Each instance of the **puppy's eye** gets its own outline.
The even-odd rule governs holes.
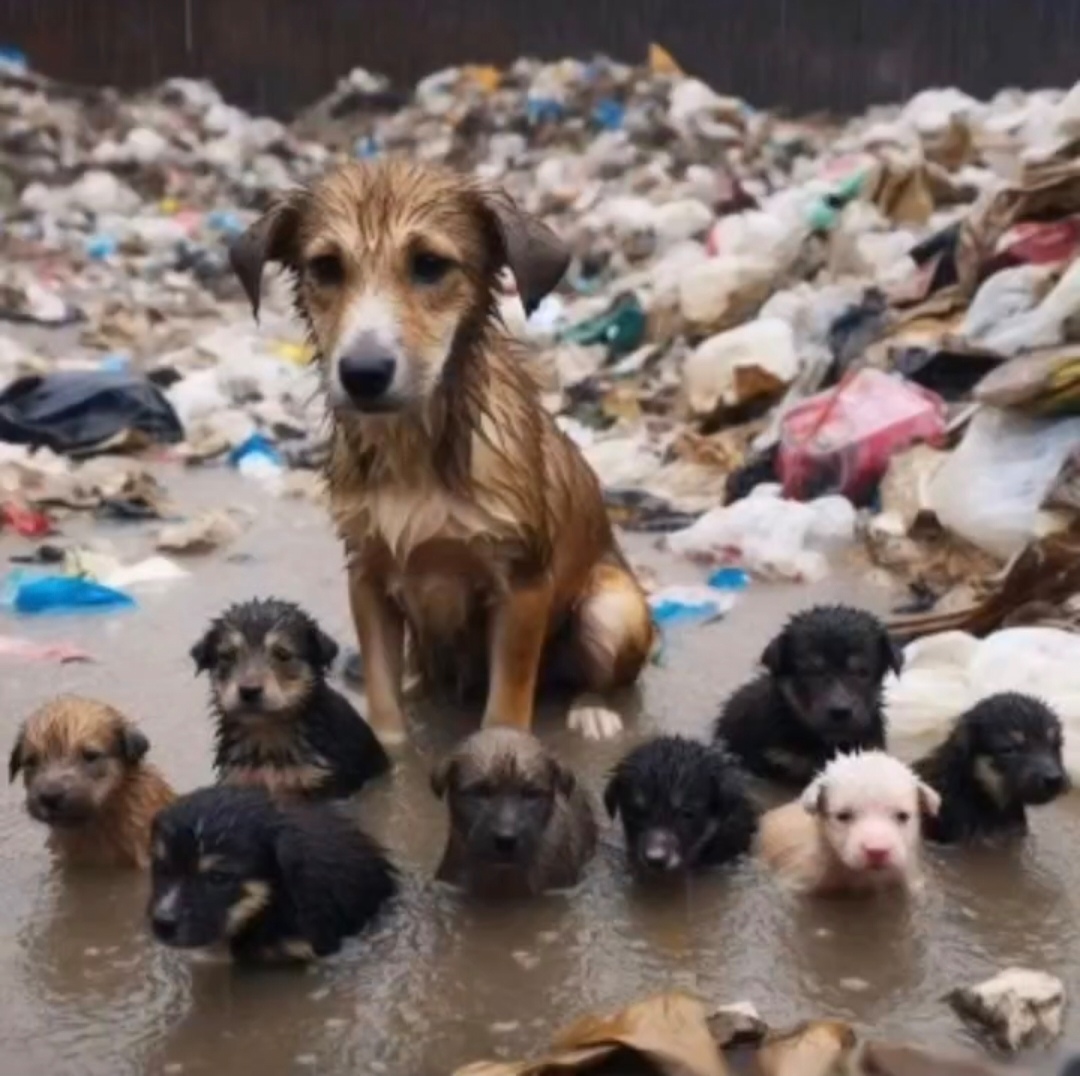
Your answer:
[[[836,821],[842,824],[849,824],[854,821],[854,812],[851,810],[843,810],[836,813],[834,817]]]
[[[897,811],[894,816],[897,823],[901,825],[907,825],[911,819],[911,813],[906,811]]]
[[[103,751],[90,747],[84,747],[80,752],[81,759],[87,763],[94,763],[106,757]]]
[[[469,787],[463,790],[465,795],[480,799],[485,799],[489,798],[494,794],[494,790],[490,785],[481,783]]]
[[[280,645],[276,645],[270,648],[270,655],[273,660],[280,662],[289,662],[293,657],[292,651],[285,647]]]
[[[226,885],[232,883],[232,875],[225,871],[218,869],[213,869],[203,873],[202,876],[204,880],[212,885]]]
[[[453,264],[449,259],[429,252],[419,251],[412,255],[410,263],[410,274],[414,282],[421,285],[433,285],[438,283],[447,275]]]
[[[34,755],[28,755],[23,759],[22,764],[23,769],[28,771],[36,769],[40,764],[40,760],[38,756]]]
[[[238,654],[236,650],[231,648],[224,648],[218,651],[217,658],[218,665],[226,665],[231,664],[236,661]]]
[[[307,273],[314,283],[323,287],[330,287],[342,283],[345,275],[344,266],[340,258],[332,253],[315,257],[309,260],[307,264]]]
[[[544,799],[545,793],[542,789],[535,787],[525,787],[521,790],[521,794],[524,799],[534,801]]]

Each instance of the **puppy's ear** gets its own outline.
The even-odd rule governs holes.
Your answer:
[[[881,653],[881,666],[883,670],[889,669],[897,675],[901,673],[904,663],[904,657],[903,648],[883,629],[881,635],[880,643]]]
[[[189,652],[196,668],[196,675],[205,671],[211,670],[215,666],[217,659],[217,646],[219,638],[216,628],[211,628],[199,641],[195,643]]]
[[[918,798],[920,809],[926,817],[936,817],[941,807],[941,798],[937,791],[925,783],[920,781],[918,785]]]
[[[770,674],[777,676],[782,675],[786,670],[788,662],[788,639],[786,629],[772,639],[763,652],[760,662]]]
[[[614,773],[610,778],[606,786],[603,796],[603,803],[608,814],[611,819],[615,819],[619,812],[619,802],[621,791],[622,780],[618,773]]]
[[[22,768],[25,748],[25,726],[20,729],[9,757],[9,783],[15,780]]]
[[[549,759],[549,765],[551,769],[551,780],[552,786],[556,793],[568,798],[577,788],[577,778],[573,771],[568,767],[554,759]]]
[[[800,797],[800,801],[805,811],[811,815],[820,815],[826,812],[826,781],[823,775],[817,777],[804,791]]]
[[[325,672],[333,663],[339,652],[339,647],[336,641],[315,624],[309,631],[308,640],[309,659],[314,667],[321,672]]]
[[[513,274],[526,313],[532,313],[543,298],[557,286],[569,265],[570,255],[568,248],[554,232],[538,219],[522,211],[506,193],[501,191],[486,191],[482,200],[495,225],[501,241],[501,259]]]
[[[279,263],[294,270],[299,266],[296,242],[302,208],[308,195],[303,190],[279,195],[271,207],[230,245],[229,258],[232,269],[239,280],[250,303],[253,315],[257,321],[261,299],[261,286],[264,267],[267,262]]]
[[[430,778],[430,784],[432,791],[437,799],[443,799],[450,786],[455,782],[458,762],[455,758],[451,757],[443,760],[433,768]]]
[[[118,757],[129,765],[136,765],[145,757],[150,748],[150,743],[146,735],[136,728],[125,724],[118,728],[116,734],[116,752]]]

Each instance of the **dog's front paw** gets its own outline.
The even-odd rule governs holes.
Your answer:
[[[575,704],[569,711],[567,722],[569,728],[590,740],[606,740],[616,738],[623,730],[623,723],[619,714],[607,707],[590,702]]]

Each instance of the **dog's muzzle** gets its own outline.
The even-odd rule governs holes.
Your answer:
[[[391,406],[389,394],[397,369],[397,358],[373,333],[364,333],[352,340],[339,356],[337,363],[337,376],[349,400],[360,410],[388,410]]]
[[[652,829],[645,832],[638,842],[638,860],[642,866],[651,872],[666,873],[680,870],[683,864],[683,858],[679,841],[673,833],[664,829]]]

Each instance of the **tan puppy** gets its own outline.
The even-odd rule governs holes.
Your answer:
[[[403,739],[402,680],[406,630],[423,681],[464,690],[486,685],[485,723],[530,728],[540,670],[586,693],[571,710],[571,725],[592,736],[614,735],[621,722],[595,695],[635,681],[650,652],[654,633],[646,599],[616,545],[597,480],[579,452],[544,410],[520,349],[495,313],[499,274],[509,266],[527,310],[556,286],[569,259],[553,232],[520,212],[508,198],[463,176],[431,166],[392,161],[339,167],[310,189],[286,194],[234,244],[231,261],[257,313],[264,262],[281,263],[295,279],[296,304],[315,345],[333,425],[328,480],[332,509],[349,558],[350,601],[364,660],[371,724],[385,742]]]
[[[437,878],[483,895],[509,896],[534,894],[575,885],[596,849],[597,825],[587,796],[571,771],[555,759],[534,736],[512,729],[491,728],[472,734],[434,771],[431,787],[437,796],[448,800],[451,832]]]
[[[146,737],[116,710],[103,702],[74,696],[61,696],[40,707],[24,723],[10,756],[9,776],[12,781],[22,772],[29,815],[50,827],[49,845],[63,861],[77,865],[148,867],[150,860],[150,830],[157,812],[176,798],[173,791],[157,769],[143,761],[150,745]]]
[[[758,853],[793,889],[813,894],[865,893],[888,888],[912,888],[920,884],[921,817],[934,815],[940,807],[940,797],[903,763],[877,750],[835,757],[805,791],[801,799],[766,813],[760,822]]]

